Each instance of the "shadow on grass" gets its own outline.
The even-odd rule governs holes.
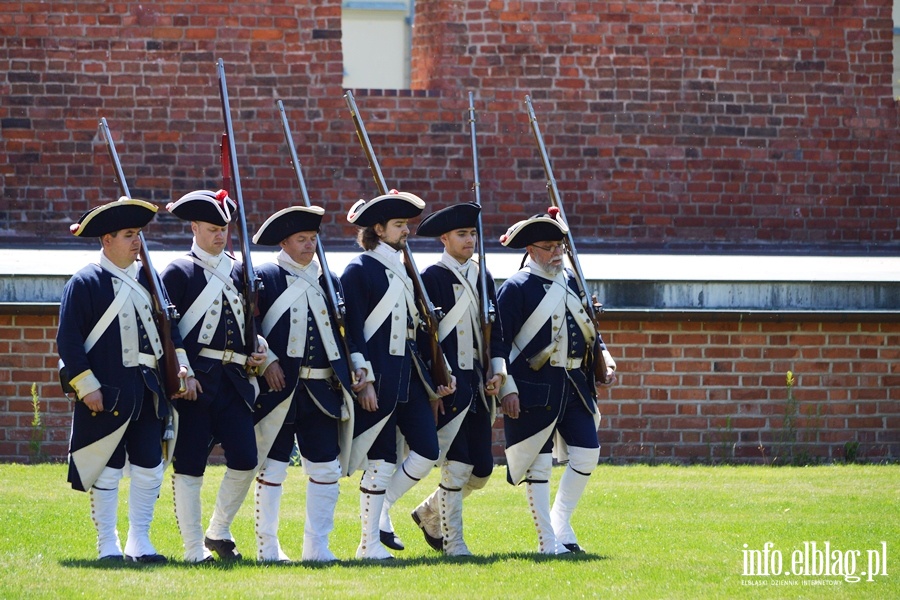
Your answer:
[[[544,555],[536,553],[520,552],[508,552],[483,555],[456,557],[445,556],[438,554],[431,556],[422,556],[411,558],[402,558],[398,557],[392,560],[364,560],[354,559],[322,566],[335,567],[355,567],[402,568],[409,566],[455,564],[478,565],[487,565],[509,561],[527,561],[536,563],[553,562],[592,562],[610,559],[612,557],[590,553],[584,553],[557,555]]]
[[[230,570],[246,566],[252,566],[256,568],[276,568],[290,566],[275,564],[259,565],[254,561],[247,560],[229,561],[216,561],[205,563],[189,563],[179,560],[170,560],[165,563],[138,563],[127,561],[103,561],[87,559],[63,559],[59,561],[60,567],[102,570],[133,570],[156,569],[170,567],[193,569],[207,569]]]
[[[461,557],[452,557],[440,555],[405,558],[397,558],[386,560],[372,560],[352,559],[327,563],[319,562],[303,562],[299,561],[287,564],[270,563],[262,564],[252,560],[226,561],[218,561],[200,564],[193,564],[175,560],[160,564],[143,564],[128,562],[115,562],[84,559],[64,559],[59,561],[60,566],[67,568],[105,570],[139,570],[172,567],[192,569],[207,569],[230,570],[241,568],[285,569],[300,568],[315,570],[339,568],[357,568],[362,567],[395,569],[408,567],[450,564],[485,565],[509,561],[527,561],[536,563],[553,562],[590,562],[610,560],[610,556],[587,553],[568,554],[555,556],[524,552],[509,552]]]

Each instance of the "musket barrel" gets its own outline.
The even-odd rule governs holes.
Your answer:
[[[223,142],[227,142],[228,165],[231,171],[231,184],[235,190],[232,198],[236,203],[238,211],[238,235],[241,247],[245,302],[245,349],[248,356],[256,352],[258,343],[255,318],[259,281],[252,264],[249,235],[238,167],[235,142],[231,117],[223,59],[219,58],[217,62],[217,70],[225,133]],[[226,152],[224,143],[222,153]],[[231,190],[226,190],[231,197]],[[223,173],[226,178],[229,174]]]
[[[438,317],[437,312],[426,291],[411,251],[406,243],[402,251],[406,270],[412,282],[416,298],[420,306],[421,316],[428,335],[432,361],[431,370],[433,382],[438,386],[449,386],[451,379],[438,338]],[[357,135],[365,153],[377,187],[382,195],[387,194],[389,190],[356,105],[352,92],[348,90],[344,96],[352,117],[356,129]]]
[[[388,193],[388,188],[377,158],[375,155],[364,124],[360,116],[352,91],[348,90],[344,96],[349,108],[356,130],[360,142],[368,160],[375,182],[380,194],[384,195]]]
[[[492,324],[495,318],[495,309],[489,299],[486,263],[486,258],[484,248],[483,223],[481,211],[479,210],[476,222],[476,246],[479,257],[479,284],[480,289],[479,298],[479,310],[482,333],[482,365],[486,381],[493,377],[490,358],[490,343]],[[478,162],[475,109],[474,108],[474,93],[470,91],[468,95],[469,106],[468,115],[473,164],[473,189],[475,197],[475,203],[481,207],[480,182]]]
[[[317,257],[323,272],[327,295],[331,305],[332,317],[338,325],[338,331],[348,362],[348,368],[351,353],[344,336],[345,326],[344,320],[345,310],[343,299],[339,296],[332,280],[325,253],[321,242],[317,237],[316,248]],[[303,174],[284,106],[282,101],[278,100],[276,104],[280,114],[284,136],[290,153],[291,164],[297,179],[305,206],[310,207],[311,203]],[[350,368],[348,381],[354,382],[354,374]],[[353,393],[349,389],[347,393]]]
[[[177,360],[174,344],[171,337],[171,324],[178,316],[176,308],[170,301],[160,277],[152,265],[143,231],[139,231],[140,249],[140,261],[148,280],[154,315],[163,349],[162,375],[167,394],[172,395],[185,391],[185,381],[178,377],[180,367]],[[107,147],[108,154],[115,170],[115,177],[122,196],[130,199],[131,195],[107,120],[101,116],[99,127]]]
[[[607,382],[607,367],[600,343],[599,318],[591,296],[588,292],[586,279],[581,267],[571,229],[565,234],[567,245],[567,250],[569,261],[575,274],[576,281],[584,307],[596,331],[594,354],[594,376],[603,383]],[[547,181],[547,188],[552,204],[559,210],[559,215],[563,222],[568,223],[562,201],[552,169],[550,161],[536,117],[530,96],[526,95],[525,100],[528,116],[533,134],[539,150]]]

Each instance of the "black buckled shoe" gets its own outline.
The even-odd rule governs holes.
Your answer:
[[[204,537],[204,546],[211,551],[215,552],[218,556],[219,560],[226,561],[237,561],[242,559],[242,555],[236,551],[236,546],[234,542],[230,540],[216,540],[206,537]]]
[[[436,551],[441,552],[443,551],[443,539],[431,536],[427,531],[416,511],[412,511],[411,516],[412,518],[422,531],[425,541],[430,547]]]
[[[384,546],[393,550],[400,551],[404,550],[405,546],[398,536],[393,532],[381,530],[379,532],[381,542]]]
[[[98,560],[104,562],[119,562],[123,561],[123,556],[114,554],[112,555],[101,556]]]
[[[561,544],[572,553],[585,553],[585,551],[579,544],[575,543],[570,543],[566,544]]]
[[[148,555],[136,556],[125,555],[125,561],[144,564],[162,564],[168,562],[168,558],[160,554],[146,554]]]

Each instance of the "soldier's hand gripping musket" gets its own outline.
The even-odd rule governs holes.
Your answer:
[[[601,310],[601,306],[597,301],[596,296],[588,296],[587,284],[578,257],[573,236],[570,229],[565,233],[566,252],[574,272],[580,296],[586,311],[596,330],[596,337],[591,351],[592,355],[594,376],[596,381],[604,384],[611,383],[615,378],[615,371],[609,369],[604,353],[605,348],[600,333],[600,324],[599,317]],[[552,205],[556,207],[563,221],[567,222],[560,194],[552,170],[549,158],[532,104],[530,96],[526,96],[525,101],[530,125],[540,153],[541,159],[547,180],[547,189]]]

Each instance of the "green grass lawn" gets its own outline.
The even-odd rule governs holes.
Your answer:
[[[65,465],[0,465],[0,598],[483,598],[900,598],[900,468],[896,466],[826,466],[801,468],[601,466],[596,470],[573,520],[586,554],[567,557],[536,556],[536,538],[526,507],[524,488],[507,485],[504,470],[499,467],[486,488],[465,501],[466,542],[476,557],[446,559],[426,546],[408,513],[438,482],[436,470],[394,507],[395,529],[408,546],[392,563],[355,561],[353,557],[359,539],[357,477],[343,480],[331,547],[343,562],[326,566],[258,567],[251,559],[233,565],[187,566],[180,561],[182,550],[173,512],[169,470],[151,533],[158,550],[175,560],[162,567],[108,566],[95,562],[95,534],[89,518],[89,496],[71,490],[65,482]],[[281,545],[295,559],[301,555],[305,479],[300,468],[290,469],[281,514]],[[847,575],[855,557],[856,584],[838,576],[784,575],[784,571],[814,566],[803,558],[804,544],[814,542],[820,551],[828,541],[836,569]],[[255,557],[252,498],[240,511],[233,532],[245,557]],[[782,575],[745,576],[745,559],[751,550],[760,552],[770,542],[767,565],[782,557]],[[223,467],[210,467],[204,492],[204,525],[208,520]],[[874,563],[886,547],[886,575],[867,576],[869,550]],[[119,531],[124,545],[127,506],[120,501]],[[128,479],[123,481],[119,499],[127,498]],[[562,469],[555,468],[553,483],[557,483]],[[799,564],[791,565],[795,550]]]

